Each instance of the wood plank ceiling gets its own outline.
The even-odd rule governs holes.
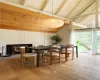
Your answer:
[[[51,32],[55,32],[59,31],[60,27],[61,29],[64,24],[71,24],[71,21],[74,21],[80,23],[84,22],[84,19],[88,18],[86,17],[81,17],[81,19],[80,20],[80,16],[86,15],[92,12],[95,12],[95,6],[94,4],[96,0],[0,0],[0,28],[7,28],[12,29],[10,28],[21,30],[39,31]],[[11,26],[13,27],[10,27]]]

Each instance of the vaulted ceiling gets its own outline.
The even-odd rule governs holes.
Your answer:
[[[14,6],[14,4],[23,5],[25,7],[32,9],[35,11],[43,11],[43,13],[56,15],[57,16],[62,18],[63,19],[68,19],[75,20],[75,19],[77,16],[89,13],[95,11],[95,1],[97,0],[1,0],[2,2],[6,2],[13,3]]]
[[[43,16],[47,15],[46,16],[46,17],[48,16],[49,18],[53,18],[62,20],[65,22],[63,23],[70,24],[70,21],[82,24],[84,25],[86,22],[87,21],[88,21],[92,18],[89,18],[90,16],[86,14],[90,14],[93,13],[94,14],[96,10],[95,9],[95,4],[96,0],[0,0],[1,2],[9,4],[15,6],[25,9],[29,10],[35,12],[33,13],[37,12],[44,15]],[[24,10],[20,11],[20,12],[24,12],[23,11]],[[59,29],[57,28],[55,29],[59,30],[60,28]],[[26,14],[27,12],[27,11],[25,12]],[[76,27],[78,27],[77,24]],[[49,28],[51,28],[50,25]]]

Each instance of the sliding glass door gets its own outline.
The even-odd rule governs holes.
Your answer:
[[[76,43],[78,46],[80,54],[81,53],[90,53],[90,51],[92,48],[92,31],[89,31],[84,30],[80,31],[76,31],[75,36]]]
[[[85,11],[75,18],[75,22],[77,23],[81,23],[80,24],[85,26],[83,28],[81,25],[81,28],[77,26],[76,31],[75,29],[76,35],[75,33],[76,37],[75,36],[76,40],[76,44],[78,45],[80,53],[81,52],[83,52],[92,51],[89,53],[93,54],[97,54],[95,53],[100,54],[100,0],[94,0],[90,7],[89,6],[86,10],[85,8]]]
[[[100,31],[97,31],[97,54],[100,54]]]

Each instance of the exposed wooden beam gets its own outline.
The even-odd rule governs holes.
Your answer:
[[[88,16],[96,14],[96,12],[93,12],[88,14],[76,16],[77,17],[74,17],[78,19],[82,17],[82,21],[88,17]],[[100,11],[98,12],[99,14],[100,12]]]
[[[82,0],[79,0],[78,2],[72,9],[66,17],[67,18],[70,16],[80,3]]]
[[[88,5],[80,12],[75,16],[79,16],[84,12],[97,1],[95,0],[92,2],[88,4],[90,5]],[[75,21],[77,18],[74,17],[72,20]]]
[[[44,1],[40,10],[43,11],[45,8],[48,2],[48,0],[44,0]]]
[[[67,0],[63,0],[59,7],[55,13],[56,16],[61,10],[64,6],[66,4]]]
[[[77,19],[75,21],[79,19],[80,18],[81,18],[81,22],[82,21],[88,17],[88,16],[96,14],[96,11],[93,11],[87,14],[80,15],[75,17]],[[100,12],[100,11],[98,12],[99,14]],[[95,5],[94,3],[93,5]],[[95,8],[95,10],[96,10],[96,9]]]

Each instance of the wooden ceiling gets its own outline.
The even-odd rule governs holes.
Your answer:
[[[95,14],[96,2],[97,0],[0,0],[1,4],[0,2],[0,7],[1,7],[8,10],[8,9],[12,11],[17,12],[24,13],[29,15],[38,16],[36,17],[40,16],[42,18],[46,17],[44,18],[53,18],[57,17],[65,21],[63,22],[66,24],[70,24],[72,22],[77,23],[75,24],[79,24],[79,25],[75,25],[71,24],[74,26],[74,28],[81,27],[79,28],[83,28],[82,26],[78,26],[81,24],[81,25],[85,26],[83,25],[91,25],[87,23],[91,23],[91,17],[93,18],[93,16],[89,17],[91,16],[89,15]],[[100,8],[100,0],[98,0],[98,5],[99,3],[98,8]],[[41,14],[41,12],[44,14],[46,14],[41,16]],[[13,5],[13,6],[6,5],[8,4]],[[88,20],[87,22],[88,18],[90,18],[89,22]],[[53,16],[55,17],[51,17],[51,15]],[[7,4],[3,4],[4,3],[5,3]],[[15,6],[17,7],[14,7]]]
[[[14,6],[3,3],[0,3],[0,28],[5,29],[21,30],[32,31],[37,31],[41,32],[39,31],[46,32],[55,32],[59,31],[60,27],[61,29],[64,24],[64,21],[60,19],[50,16],[42,14],[38,12],[35,12],[21,8]],[[70,22],[69,23],[70,25]]]

